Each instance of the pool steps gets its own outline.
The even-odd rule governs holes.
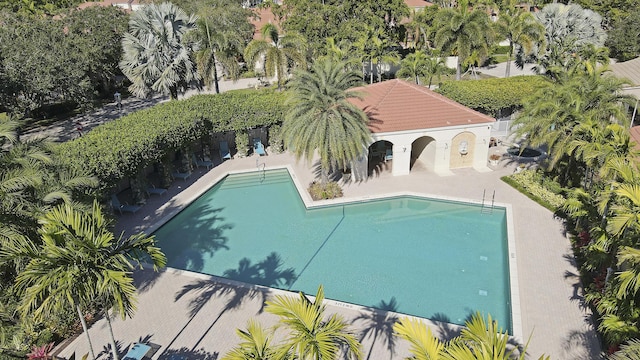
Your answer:
[[[230,177],[226,177],[224,182],[220,184],[220,190],[225,189],[249,187],[287,182],[291,182],[291,178],[286,170],[274,171],[263,172],[262,176],[256,178],[255,172],[243,174],[236,174]]]

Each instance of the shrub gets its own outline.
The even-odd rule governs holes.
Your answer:
[[[249,147],[249,142],[248,135],[247,131],[243,130],[238,130],[240,131],[236,131],[235,139],[236,149],[237,151],[236,156],[240,158],[246,157],[248,153]]]
[[[278,154],[283,152],[284,148],[283,143],[283,139],[280,125],[274,125],[269,128],[269,141],[270,151],[274,154]]]
[[[502,109],[517,109],[523,106],[523,99],[539,88],[545,86],[549,83],[541,76],[515,76],[517,77],[488,79],[468,81],[446,81],[441,84],[437,92],[453,100],[473,109],[495,117]]]
[[[503,177],[502,180],[541,205],[554,212],[561,208],[565,201],[565,199],[562,195],[555,193],[544,186],[544,183],[542,174],[533,170],[525,170],[512,175]]]
[[[334,181],[332,181],[325,183],[320,183],[313,181],[308,190],[313,200],[317,200],[332,199],[342,197],[343,195],[342,189],[338,183]]]
[[[102,189],[109,189],[125,178],[134,178],[139,170],[159,162],[169,154],[192,144],[197,140],[207,138],[210,133],[230,131],[238,131],[260,126],[268,126],[281,121],[284,116],[286,93],[268,90],[254,91],[242,90],[213,95],[198,95],[185,100],[164,102],[148,109],[138,111],[98,127],[81,137],[58,145],[54,150],[61,159],[64,164],[81,169],[97,176],[100,181]]]

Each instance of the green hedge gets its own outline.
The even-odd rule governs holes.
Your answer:
[[[515,76],[517,77],[462,81],[446,81],[441,84],[437,92],[449,98],[466,106],[481,112],[495,117],[500,110],[504,109],[519,108],[523,106],[523,99],[542,87],[547,86],[548,82],[542,76]]]
[[[565,201],[564,197],[555,191],[561,191],[560,185],[550,180],[546,179],[540,172],[533,170],[522,170],[524,171],[500,178],[505,182],[520,192],[544,207],[555,213],[562,207]]]
[[[98,127],[78,139],[60,144],[56,149],[56,153],[70,165],[79,167],[97,176],[105,189],[115,186],[121,179],[135,177],[139,170],[152,164],[160,162],[165,155],[189,145],[211,133],[249,129],[254,127],[267,126],[281,122],[284,116],[286,92],[244,90],[212,95],[198,95],[185,100],[164,102],[148,109],[138,111]]]

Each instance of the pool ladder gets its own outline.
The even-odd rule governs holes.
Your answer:
[[[262,173],[260,179],[261,184],[265,179],[266,175],[266,162],[260,163],[259,162],[259,158],[257,158],[256,161],[256,166],[258,170],[262,169]]]
[[[484,189],[483,192],[482,202],[481,213],[484,214],[492,214],[494,206],[495,196],[495,191],[494,189],[490,204],[489,206],[488,199],[485,202],[486,194],[486,189]]]

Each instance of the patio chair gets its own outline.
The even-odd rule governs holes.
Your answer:
[[[219,143],[220,147],[219,151],[222,161],[229,159],[231,159],[231,156],[228,144],[226,141],[222,141]]]
[[[264,146],[261,142],[260,138],[255,138],[253,139],[254,153],[261,155],[260,156],[266,155],[265,148],[264,150]]]
[[[393,159],[393,150],[391,149],[386,149],[384,160],[385,162]]]
[[[204,167],[208,170],[213,166],[213,162],[198,158],[195,154],[192,154],[192,160],[193,164],[197,167]]]
[[[163,188],[157,188],[152,184],[146,188],[146,192],[148,196],[155,195],[161,195],[165,194],[168,190]]]
[[[129,205],[125,203],[123,204],[119,201],[118,197],[114,194],[112,194],[111,197],[111,205],[113,209],[118,211],[122,216],[123,212],[136,213],[139,209],[140,211],[141,206],[133,205]]]
[[[123,358],[123,360],[141,360],[145,358],[151,349],[151,346],[144,344],[140,343],[136,343],[131,347],[127,353]]]
[[[183,172],[176,171],[172,172],[172,177],[175,179],[181,179],[184,181],[185,181],[191,176],[191,172]]]

